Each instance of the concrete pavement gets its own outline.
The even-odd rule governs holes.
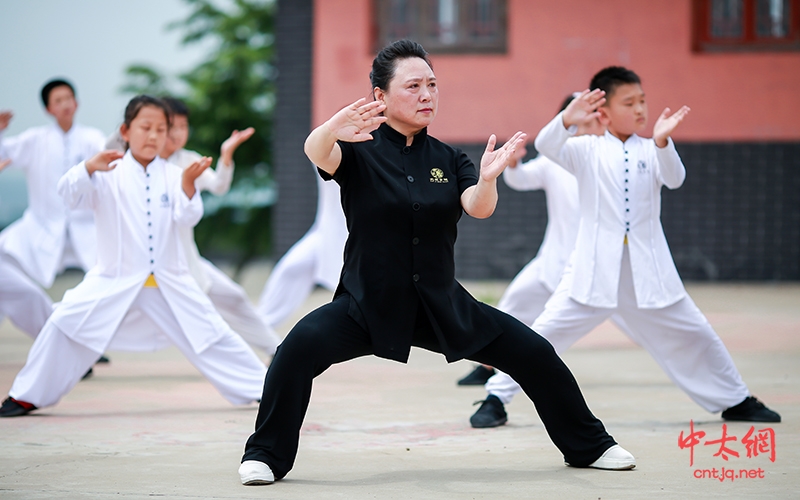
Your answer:
[[[568,468],[550,441],[530,401],[521,395],[508,406],[509,424],[495,429],[472,430],[467,420],[484,394],[482,387],[457,387],[454,382],[473,368],[466,360],[448,365],[442,356],[415,349],[407,366],[369,356],[333,367],[317,379],[302,435],[296,466],[284,480],[270,486],[242,487],[236,473],[244,442],[252,429],[257,406],[235,407],[228,404],[174,348],[154,353],[111,353],[112,364],[95,367],[95,377],[81,383],[57,405],[22,418],[0,420],[0,497],[29,498],[338,498],[570,498],[798,498],[800,463],[800,284],[688,284],[689,292],[725,342],[751,391],[783,416],[782,424],[755,425],[749,457],[745,438],[752,425],[724,422],[700,409],[670,382],[648,354],[605,323],[563,355],[579,382],[591,408],[618,441],[637,457],[638,467],[627,473]],[[0,392],[4,396],[22,365],[32,341],[6,321],[0,324]],[[255,300],[269,272],[268,266],[256,265],[247,269],[241,281]],[[496,303],[506,283],[465,283],[479,299]],[[706,432],[692,451],[679,447],[679,435],[689,436],[691,420],[695,431]],[[50,292],[57,297],[81,278],[71,273],[60,279]],[[327,301],[331,293],[319,290],[307,301],[303,313]],[[720,453],[724,428],[727,436],[727,452]],[[285,335],[295,318],[280,329]]]

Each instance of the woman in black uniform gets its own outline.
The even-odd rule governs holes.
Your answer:
[[[480,176],[466,154],[427,135],[427,127],[436,115],[438,99],[435,76],[423,47],[407,39],[387,46],[376,56],[370,77],[375,101],[360,100],[343,109],[309,135],[304,150],[324,179],[338,182],[349,232],[340,282],[332,302],[312,312],[297,323],[279,347],[267,374],[254,434],[248,439],[239,473],[244,484],[267,484],[285,476],[294,464],[301,426],[310,398],[313,379],[335,363],[370,354],[406,363],[412,345],[444,354],[449,363],[464,358],[496,367],[514,377],[534,403],[550,437],[571,466],[629,470],[635,466],[634,457],[617,444],[587,407],[574,377],[547,341],[515,319],[473,298],[454,278],[454,253],[457,222],[464,211],[477,219],[491,216],[497,201],[496,179],[511,161],[515,148],[522,146],[526,135],[519,132],[497,151],[493,134],[481,159]]]

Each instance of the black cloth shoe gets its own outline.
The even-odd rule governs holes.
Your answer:
[[[0,417],[12,417],[23,416],[38,408],[31,404],[17,401],[10,397],[9,397],[4,400],[0,409]]]
[[[752,396],[748,396],[744,401],[723,411],[721,417],[726,420],[737,421],[768,422],[781,422],[781,418],[779,414],[771,410],[756,398]]]
[[[473,428],[489,428],[504,425],[507,421],[507,414],[501,401],[495,395],[489,395],[485,400],[475,402],[474,404],[482,403],[480,407],[470,418],[470,423]]]
[[[96,364],[106,364],[110,363],[110,359],[105,355],[102,355],[96,362]]]
[[[491,376],[495,374],[495,369],[488,369],[482,365],[478,365],[473,371],[463,378],[457,381],[457,385],[461,386],[484,385]]]
[[[93,375],[93,368],[91,368],[82,376],[81,380],[85,380],[89,378]]]

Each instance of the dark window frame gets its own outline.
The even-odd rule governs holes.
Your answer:
[[[507,14],[508,0],[490,0],[495,26],[489,26],[488,30],[496,29],[492,35],[483,38],[470,36],[469,29],[480,30],[480,26],[475,23],[471,24],[465,13],[481,0],[453,0],[460,5],[457,10],[458,16],[453,33],[456,41],[452,43],[443,42],[436,33],[438,24],[433,18],[433,13],[440,0],[405,0],[406,5],[411,11],[410,15],[413,19],[407,25],[407,30],[392,30],[390,6],[391,0],[373,0],[372,5],[373,37],[373,48],[377,51],[389,43],[401,38],[409,38],[421,43],[430,54],[506,54],[508,50],[508,18]],[[395,27],[402,27],[399,23]]]
[[[757,36],[757,0],[742,0],[741,36],[717,37],[712,36],[711,16],[712,0],[692,0],[692,51],[698,53],[733,52],[773,52],[800,51],[800,0],[785,0],[790,3],[789,10],[788,32],[786,36],[782,38]]]

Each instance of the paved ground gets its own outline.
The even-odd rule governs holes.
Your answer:
[[[564,355],[591,406],[617,440],[637,456],[638,468],[626,473],[567,468],[547,436],[530,402],[522,396],[509,405],[510,423],[498,429],[474,430],[468,424],[473,402],[485,396],[481,388],[458,388],[455,381],[472,367],[464,361],[448,365],[441,356],[415,349],[407,366],[375,358],[364,358],[333,367],[317,380],[302,436],[296,467],[284,481],[265,487],[241,487],[236,471],[244,442],[252,429],[256,406],[232,407],[173,349],[152,353],[111,353],[112,364],[95,368],[96,376],[79,384],[61,403],[25,418],[0,420],[0,497],[31,498],[347,498],[585,498],[798,498],[800,465],[800,284],[689,284],[689,291],[726,343],[752,392],[782,414],[782,424],[756,425],[752,438],[774,431],[774,440],[758,440],[757,455],[748,457],[744,439],[752,426],[741,423],[727,423],[728,461],[717,455],[721,444],[705,444],[723,437],[723,421],[698,407],[672,385],[648,355],[605,323]],[[5,393],[24,361],[31,341],[6,321],[0,325],[0,393]],[[247,269],[241,281],[255,299],[269,271],[265,265]],[[495,303],[506,283],[469,283],[465,284],[480,299]],[[689,435],[690,425],[706,434],[694,449],[694,464],[690,466],[690,450],[678,447],[680,434]],[[60,278],[51,292],[56,297],[79,279],[79,274]],[[306,311],[328,300],[330,294],[321,290],[308,299]],[[716,471],[723,479],[701,478]]]

